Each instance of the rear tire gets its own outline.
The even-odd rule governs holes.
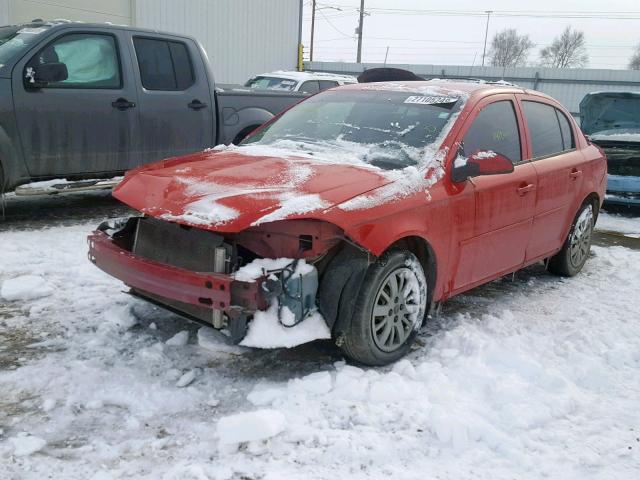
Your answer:
[[[579,210],[573,222],[567,238],[561,250],[549,260],[548,267],[548,271],[556,275],[568,277],[574,276],[581,271],[589,256],[594,225],[594,215],[593,206],[590,202],[586,202]]]
[[[383,255],[369,267],[358,295],[353,315],[343,332],[341,348],[348,357],[360,363],[373,366],[381,366],[394,362],[402,357],[408,352],[425,317],[427,298],[427,283],[423,269],[418,259],[411,252],[404,250],[391,250]]]

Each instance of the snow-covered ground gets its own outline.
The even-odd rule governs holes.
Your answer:
[[[596,227],[597,230],[604,231],[613,232],[634,238],[640,238],[640,217],[634,216],[624,215],[602,211],[599,215]]]
[[[266,351],[221,345],[212,332],[123,294],[123,286],[87,262],[85,238],[96,222],[40,229],[0,231],[0,288],[11,300],[0,300],[0,479],[262,479],[266,480],[350,478],[451,479],[632,479],[640,472],[640,311],[637,297],[640,286],[640,252],[620,247],[596,247],[582,274],[572,279],[557,279],[536,266],[449,301],[442,316],[422,332],[416,349],[404,360],[387,369],[362,369],[346,365],[328,341],[287,350]],[[608,223],[627,223],[609,215]]]

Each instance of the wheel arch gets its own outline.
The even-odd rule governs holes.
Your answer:
[[[434,249],[426,239],[420,236],[414,235],[408,235],[393,242],[385,251],[393,249],[401,249],[409,251],[415,255],[420,262],[427,279],[428,291],[428,297],[427,299],[428,305],[432,303],[438,274],[436,257]]]
[[[593,208],[594,219],[594,223],[596,222],[600,210],[601,202],[600,196],[596,192],[592,192],[586,196],[580,205],[579,208],[584,204],[591,203]]]
[[[251,125],[244,128],[238,132],[234,138],[231,143],[235,144],[233,145],[238,145],[247,135],[256,129],[260,127],[260,123],[255,125]]]

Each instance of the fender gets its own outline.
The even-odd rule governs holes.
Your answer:
[[[404,207],[420,213],[411,217],[404,215],[399,215],[399,209],[389,213],[392,215],[382,217],[355,227],[346,226],[345,232],[353,241],[369,250],[373,255],[378,256],[391,247],[410,239],[418,239],[427,246],[426,257],[420,259],[424,261],[428,260],[425,272],[433,283],[432,300],[439,301],[445,292],[445,283],[449,266],[450,247],[449,243],[450,233],[450,225],[447,201],[435,201],[427,203],[418,197],[413,201],[408,201]],[[429,262],[435,261],[438,274],[430,271]],[[398,204],[390,203],[391,209],[397,208]],[[398,220],[411,218],[410,222]],[[412,252],[420,258],[419,252]]]
[[[220,143],[228,144],[235,140],[238,134],[246,130],[248,134],[251,127],[257,127],[272,119],[274,114],[265,109],[257,107],[251,107],[236,109],[229,107],[225,107],[222,111],[223,122],[222,123],[223,128],[221,134]]]

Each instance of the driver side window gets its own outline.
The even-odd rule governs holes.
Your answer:
[[[521,145],[516,117],[513,102],[506,100],[492,103],[482,109],[465,135],[462,143],[463,156],[467,158],[477,153],[491,151],[506,157],[514,164],[521,161]]]
[[[42,49],[29,62],[26,68],[49,63],[61,63],[66,65],[68,73],[67,79],[57,82],[49,82],[45,88],[103,88],[116,89],[121,87],[120,66],[114,37],[106,34],[87,34],[83,33],[64,35]]]

